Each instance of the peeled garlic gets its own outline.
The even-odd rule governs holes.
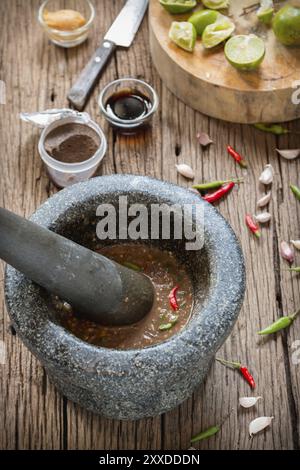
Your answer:
[[[179,173],[183,176],[188,179],[194,179],[195,175],[193,170],[189,165],[185,164],[178,164],[180,165],[175,165],[178,172]]]
[[[197,134],[197,138],[201,146],[205,147],[213,143],[213,142],[209,136],[209,135],[203,132],[200,132]]]
[[[251,437],[255,434],[261,431],[270,425],[274,417],[259,417],[250,422],[249,427],[249,433]]]
[[[288,160],[292,160],[295,159],[300,156],[300,149],[282,150],[276,149],[279,154],[279,155]]]
[[[85,25],[86,21],[82,14],[77,11],[69,9],[61,10],[50,12],[46,10],[43,15],[43,18],[48,27],[53,29],[65,31],[73,31]]]
[[[291,240],[292,245],[298,250],[300,250],[300,240]]]
[[[263,398],[259,396],[260,397],[243,397],[239,399],[239,405],[245,408],[249,408],[255,406],[255,405],[259,399]]]
[[[271,214],[267,212],[265,212],[255,215],[255,219],[260,223],[262,224],[266,223],[270,221],[272,216],[271,215]]]
[[[289,263],[293,263],[295,256],[294,250],[293,249],[286,241],[282,241],[280,247],[280,253],[283,259],[287,260]]]
[[[257,203],[257,207],[261,208],[266,206],[270,202],[271,198],[271,191],[269,191],[269,192],[260,199],[259,199]]]
[[[269,164],[265,166],[265,168],[260,177],[259,180],[262,184],[267,185],[271,184],[273,181],[274,171],[272,165]]]

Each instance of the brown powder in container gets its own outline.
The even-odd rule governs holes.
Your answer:
[[[86,125],[77,123],[68,123],[54,129],[46,136],[44,146],[46,151],[50,156],[58,161],[71,164],[83,162],[90,159],[94,155],[101,145],[101,140],[96,132],[90,127]]]

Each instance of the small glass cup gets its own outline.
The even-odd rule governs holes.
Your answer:
[[[105,155],[107,148],[107,143],[106,138],[101,128],[92,120],[87,121],[85,118],[78,116],[72,116],[59,119],[53,122],[44,129],[41,135],[38,146],[40,155],[47,168],[49,176],[56,186],[63,188],[87,180],[93,176]],[[59,127],[71,123],[82,124],[91,128],[96,132],[100,140],[99,148],[93,156],[87,160],[77,163],[66,163],[55,159],[48,154],[45,148],[45,142],[46,138],[50,132]]]
[[[38,17],[39,22],[52,42],[57,45],[66,48],[74,47],[82,43],[87,39],[89,31],[94,21],[95,15],[95,10],[93,5],[90,0],[46,0],[41,6],[39,10]],[[52,12],[69,9],[77,11],[83,15],[86,20],[86,24],[81,27],[71,31],[65,31],[52,28],[48,26],[44,19],[44,12],[47,10]]]
[[[137,132],[142,128],[149,124],[154,114],[157,110],[159,105],[159,99],[157,93],[150,85],[143,81],[132,78],[124,78],[113,81],[104,88],[99,97],[99,106],[102,113],[108,122],[116,129],[125,134],[133,134]],[[151,104],[151,107],[147,113],[135,119],[129,120],[122,119],[108,112],[106,108],[108,100],[114,95],[123,91],[130,91],[130,93],[134,93],[141,94],[147,98]]]

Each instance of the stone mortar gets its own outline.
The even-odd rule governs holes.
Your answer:
[[[191,191],[172,184],[145,177],[130,175],[113,175],[93,179],[66,189],[47,200],[30,219],[92,249],[104,245],[96,237],[96,209],[100,203],[112,203],[117,207],[119,195],[128,195],[128,204],[145,203],[148,207],[151,203],[184,204],[197,204],[204,208],[204,247],[198,251],[185,251],[184,246],[186,240],[164,240],[148,241],[159,247],[172,250],[179,260],[184,263],[193,283],[194,293],[194,304],[192,318],[184,330],[161,344],[140,350],[112,350],[91,345],[80,340],[59,325],[47,292],[8,265],[6,273],[5,290],[9,315],[18,334],[28,348],[42,363],[52,381],[65,396],[89,410],[113,419],[138,419],[163,413],[175,407],[189,397],[193,391],[205,378],[216,353],[233,328],[242,304],[245,288],[245,272],[242,252],[234,232],[218,211]]]

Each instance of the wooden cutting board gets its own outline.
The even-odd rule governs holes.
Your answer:
[[[178,47],[169,40],[168,33],[172,21],[183,21],[191,15],[171,15],[163,9],[158,0],[150,0],[149,18],[150,32],[150,46],[153,61],[162,79],[170,90],[180,99],[193,108],[210,116],[228,121],[242,123],[271,122],[280,122],[292,120],[300,117],[300,106],[292,103],[292,96],[300,80],[300,48],[285,47],[277,41],[272,30],[261,23],[255,15],[259,4],[253,0],[231,0],[231,5],[228,11],[223,12],[231,16],[236,25],[235,34],[246,34],[253,33],[263,38],[266,44],[266,57],[259,70],[254,72],[239,72],[230,65],[225,58],[222,46],[212,51],[206,51],[203,47],[199,38],[193,53],[186,52]],[[275,2],[282,5],[287,2]]]

